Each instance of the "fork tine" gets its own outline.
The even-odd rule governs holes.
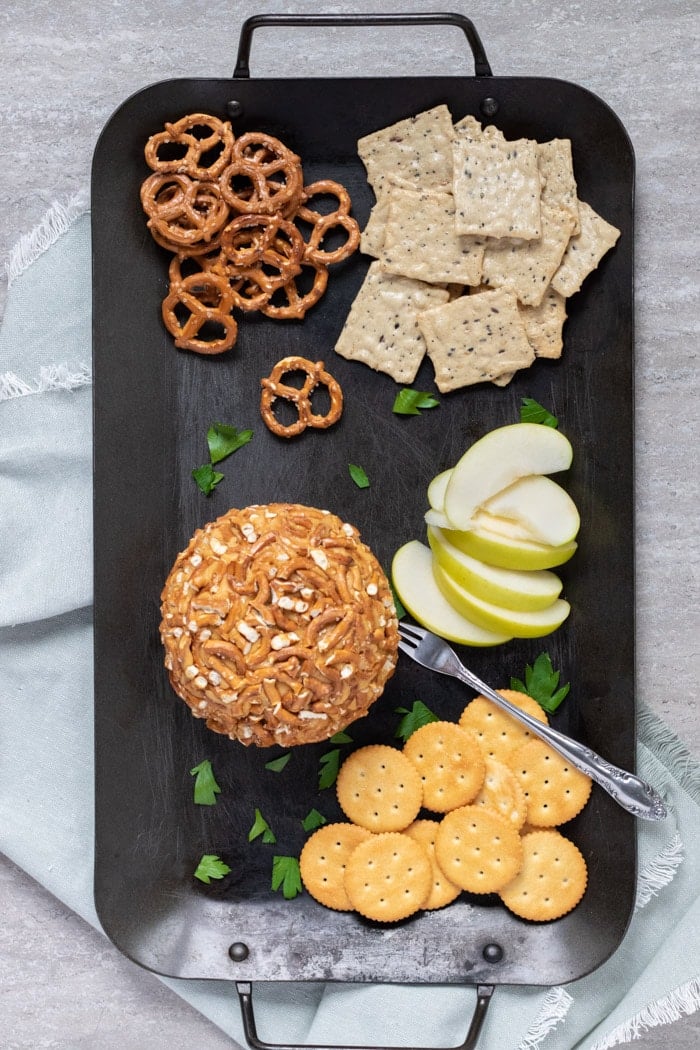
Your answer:
[[[399,650],[409,656],[413,657],[416,651],[417,643],[412,641],[401,639],[398,643]]]
[[[400,635],[406,641],[410,640],[416,644],[425,638],[428,632],[418,626],[411,624],[407,624],[402,621],[400,621],[398,625]]]

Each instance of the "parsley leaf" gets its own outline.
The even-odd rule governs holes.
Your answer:
[[[211,879],[221,879],[232,870],[231,868],[216,855],[205,854],[201,858],[197,867],[194,872],[194,877],[207,884],[211,883]]]
[[[527,397],[523,397],[520,410],[520,422],[538,423],[555,428],[559,425],[557,418],[535,400]]]
[[[406,742],[413,732],[425,725],[439,720],[437,716],[420,700],[415,700],[411,710],[404,708],[395,709],[397,714],[403,715],[394,735]]]
[[[322,826],[327,823],[326,817],[313,807],[302,821],[302,825],[305,831],[312,831]]]
[[[215,805],[217,801],[216,794],[222,792],[214,776],[210,760],[206,759],[190,770],[190,775],[195,776],[194,793],[194,803],[200,805]]]
[[[340,749],[336,748],[326,753],[320,757],[320,765],[318,785],[320,790],[331,787],[335,782],[338,774],[340,763]]]
[[[538,656],[533,665],[526,665],[524,683],[515,677],[511,677],[511,688],[527,694],[537,701],[545,711],[553,714],[570,691],[570,685],[566,684],[557,689],[561,672],[554,671],[549,654],[544,652]]]
[[[223,479],[224,475],[215,471],[210,463],[208,463],[193,469],[191,473],[194,480],[204,495],[209,496],[213,490]]]
[[[248,834],[248,841],[251,842],[262,835],[262,843],[271,844],[277,843],[276,837],[269,825],[262,815],[259,809],[255,808],[255,821]]]
[[[352,464],[348,464],[348,468],[351,478],[359,489],[369,488],[370,484],[367,474],[362,467]]]
[[[220,423],[214,423],[209,428],[207,434],[207,440],[210,453],[210,461],[212,465],[224,459],[249,442],[253,435],[253,431],[249,429],[239,431],[236,427]]]
[[[421,410],[433,408],[439,405],[439,401],[431,394],[427,392],[423,392],[409,388],[402,388],[396,395],[392,410],[395,414],[404,415],[420,415]]]
[[[265,764],[265,768],[274,772],[280,772],[285,768],[291,757],[291,753],[287,753]]]
[[[273,856],[271,888],[274,892],[281,887],[284,898],[290,900],[297,896],[302,890],[302,886],[298,858],[290,856]]]
[[[337,731],[334,735],[330,737],[330,742],[334,744],[345,744],[352,743],[352,737],[343,731]]]

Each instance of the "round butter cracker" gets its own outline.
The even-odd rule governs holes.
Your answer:
[[[557,831],[548,829],[534,831],[522,836],[523,850],[523,864],[520,872],[499,894],[502,901],[510,911],[522,918],[538,922],[550,921],[561,917],[573,909],[581,901],[587,885],[587,866],[583,856],[576,846]]]
[[[401,751],[387,745],[368,745],[350,754],[341,767],[336,782],[337,797],[341,808],[350,821],[376,833],[402,831],[416,818],[422,805],[423,791],[420,776],[410,761]]]
[[[354,824],[341,822],[325,825],[314,832],[307,840],[301,852],[299,861],[301,878],[307,892],[318,902],[331,909],[341,911],[350,911],[353,907],[348,898],[344,888],[344,874],[347,861],[356,847],[371,836],[370,832]]]
[[[436,721],[423,726],[412,733],[404,746],[403,752],[416,768],[422,780],[424,807],[435,812],[444,813],[471,802],[483,785],[485,773],[485,762],[475,735],[453,723],[445,721]]]
[[[382,922],[395,922],[408,917],[420,909],[428,898],[433,884],[433,869],[426,851],[418,841],[400,832],[373,835],[355,848],[346,865],[344,883],[347,895],[356,911],[367,918]]]
[[[497,892],[511,881],[519,871],[522,863],[523,850],[518,830],[500,815],[482,806],[468,805],[447,813],[440,823],[435,842],[435,853],[439,865],[449,879],[466,891],[474,893],[490,893]]]

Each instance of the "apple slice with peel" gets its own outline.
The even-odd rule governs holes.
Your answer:
[[[558,546],[575,538],[580,528],[580,517],[575,504],[567,492],[549,477],[542,475],[526,475],[494,495],[482,507],[483,512],[513,521],[526,531],[530,538],[538,542]]]
[[[471,527],[475,513],[490,498],[523,476],[537,474],[550,474],[568,469],[572,461],[573,451],[569,440],[556,428],[532,423],[517,423],[491,430],[469,448],[453,468],[444,493],[444,512],[454,528],[463,530]]]
[[[491,533],[510,539],[516,539],[532,541],[533,537],[527,528],[521,524],[510,519],[499,517],[479,509],[474,516],[470,531],[486,530]],[[451,523],[443,511],[430,507],[423,517],[428,526],[454,531]]]
[[[453,580],[433,558],[433,575],[438,589],[450,604],[461,614],[487,630],[508,633],[513,637],[534,638],[550,634],[562,624],[570,612],[570,604],[559,597],[545,609],[533,611],[523,611],[496,605],[479,598]]]
[[[460,644],[478,647],[494,646],[510,640],[510,635],[485,629],[460,614],[444,597],[437,586],[433,571],[433,559],[430,549],[416,539],[402,546],[394,556],[392,564],[392,577],[394,586],[402,603],[417,622],[441,637]]]
[[[562,581],[553,573],[545,570],[533,571],[514,570],[491,566],[470,556],[453,545],[440,529],[428,528],[428,541],[435,559],[446,574],[477,597],[494,604],[517,610],[532,611],[546,608],[558,598],[562,588]]]
[[[549,569],[565,564],[573,555],[578,547],[575,539],[560,546],[553,546],[523,539],[514,534],[509,535],[503,531],[499,533],[482,526],[470,531],[452,530],[443,530],[448,540],[456,547],[473,557],[494,566],[520,570],[534,570]]]
[[[427,495],[429,506],[438,511],[444,511],[444,501],[446,488],[452,473],[452,468],[443,471],[432,479],[427,488]]]

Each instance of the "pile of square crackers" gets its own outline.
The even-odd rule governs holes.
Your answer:
[[[517,370],[529,367],[537,357],[558,358],[562,352],[567,298],[576,293],[621,233],[578,197],[570,139],[556,139],[541,144],[531,139],[507,140],[495,126],[483,126],[470,114],[454,124],[448,106],[441,105],[360,138],[357,149],[377,199],[362,235],[361,250],[373,259],[335,347],[340,356],[362,362],[404,384],[413,382],[426,352],[433,363],[437,388],[443,393],[486,381],[505,387]]]

